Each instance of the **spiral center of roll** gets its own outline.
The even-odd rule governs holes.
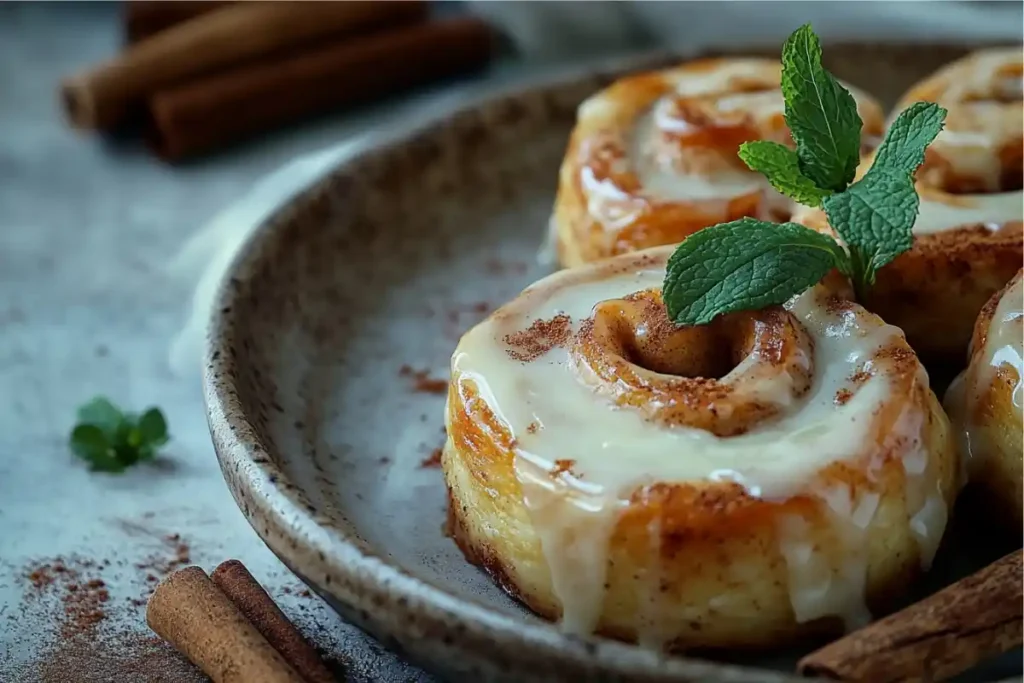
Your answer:
[[[618,404],[640,411],[645,417],[669,424],[700,428],[721,436],[738,435],[775,414],[809,389],[812,369],[813,349],[810,338],[792,315],[779,307],[720,316],[706,326],[676,327],[668,318],[659,290],[645,290],[622,298],[599,303],[576,335],[572,355],[583,381]]]
[[[1021,190],[1024,185],[1024,150],[1021,132],[1024,127],[1024,110],[1022,106],[1022,67],[1018,62],[1003,65],[988,76],[949,88],[937,100],[948,109],[944,130],[926,153],[925,163],[917,175],[926,185],[953,195],[1006,193]]]
[[[708,325],[692,327],[677,327],[668,318],[659,293],[647,291],[624,298],[600,304],[595,314],[595,333],[600,336],[608,349],[642,370],[685,378],[718,379],[727,375],[749,352],[750,336],[736,333],[741,321],[734,317],[726,316],[718,318]]]

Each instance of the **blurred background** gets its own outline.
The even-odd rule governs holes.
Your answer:
[[[720,48],[777,47],[796,26],[810,21],[824,41],[985,44],[1021,42],[1022,2],[426,2],[0,2],[0,394],[6,401],[0,413],[0,681],[197,680],[174,654],[145,639],[143,609],[149,578],[184,561],[212,565],[230,556],[242,559],[282,605],[354,681],[429,680],[313,602],[296,597],[304,590],[254,535],[227,492],[211,448],[202,405],[199,353],[209,291],[252,226],[281,199],[324,171],[349,143],[375,130],[436,115],[473,98],[565,68],[632,53],[669,48],[685,56]],[[169,418],[173,457],[144,471],[99,478],[71,458],[67,441],[76,407],[98,393],[135,408],[158,403]],[[53,567],[57,557],[100,583],[105,612],[55,591],[41,567]],[[65,629],[73,612],[120,625],[103,642]]]

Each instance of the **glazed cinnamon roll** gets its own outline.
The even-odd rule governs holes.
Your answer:
[[[980,485],[989,494],[986,500],[994,503],[988,512],[1005,526],[1021,530],[1024,514],[1024,458],[1022,428],[1024,421],[1024,311],[1024,289],[1021,270],[1014,279],[987,302],[977,320],[971,342],[969,366],[947,391],[945,403],[958,433],[970,480]]]
[[[561,265],[571,266],[652,246],[676,243],[701,228],[746,216],[786,220],[791,210],[791,202],[775,191],[760,174],[750,171],[736,155],[741,142],[763,139],[793,144],[783,116],[784,105],[780,89],[781,65],[773,60],[732,58],[698,60],[678,67],[624,78],[581,104],[560,173],[551,231]],[[867,137],[880,135],[884,125],[882,110],[874,100],[853,88]]]
[[[859,306],[817,287],[781,306],[723,316],[702,327],[676,327],[668,319],[659,293],[670,248],[657,248],[559,272],[538,282],[464,336],[452,358],[443,467],[449,492],[451,533],[469,560],[485,568],[503,588],[541,615],[578,634],[598,633],[660,649],[771,647],[816,632],[855,626],[932,562],[958,482],[952,433],[922,367],[900,331]]]
[[[918,101],[935,101],[948,110],[945,128],[926,151],[925,161],[916,175],[921,210],[914,226],[914,247],[878,272],[876,282],[862,305],[903,329],[912,347],[926,360],[961,363],[977,316],[984,303],[1013,277],[1024,259],[1024,193],[1021,189],[1024,112],[1021,100],[1021,53],[1018,49],[981,51],[948,66],[904,95],[900,108]],[[821,231],[831,232],[823,212],[800,207],[792,219]],[[870,166],[872,158],[869,154],[860,168],[863,173]]]

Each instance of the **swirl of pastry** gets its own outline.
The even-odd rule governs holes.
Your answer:
[[[812,633],[859,625],[932,562],[959,480],[952,432],[919,362],[899,329],[819,286],[778,307],[726,315],[700,327],[677,327],[668,320],[659,292],[670,248],[660,247],[561,271],[534,284],[464,336],[453,356],[446,417],[448,436],[442,459],[449,496],[451,533],[469,560],[485,568],[502,587],[538,613],[577,635],[595,632],[656,648],[755,647],[782,644]]]
[[[1024,112],[1022,106],[1022,85],[1024,78],[1021,47],[977,51],[946,66],[908,91],[896,106],[897,112],[919,101],[936,102],[948,110],[944,129],[926,151],[925,162],[916,175],[926,186],[940,188],[955,194],[1002,192],[1021,189],[1024,179]]]
[[[982,51],[952,64],[910,91],[902,100],[907,105],[916,100],[933,99],[949,110],[946,126],[926,152],[926,160],[915,176],[921,206],[913,230],[913,247],[880,270],[862,305],[903,329],[914,350],[926,361],[962,363],[978,312],[988,299],[1013,277],[1024,259],[1024,195],[1021,189],[1021,150],[1024,116],[1020,96],[1020,50],[1014,51]],[[822,210],[798,207],[792,220],[834,235]],[[857,173],[860,177],[873,162],[873,153],[866,155]],[[1016,91],[1003,82],[1016,74]],[[1016,103],[1005,101],[1015,95]]]
[[[781,65],[773,60],[729,58],[697,60],[674,68],[626,77],[581,103],[560,172],[558,191],[550,228],[562,266],[571,266],[648,247],[676,243],[701,228],[750,215],[770,220],[788,220],[792,203],[773,189],[760,174],[750,171],[736,155],[741,142],[762,139],[793,145],[783,114],[784,105],[780,87]],[[874,139],[885,128],[881,107],[868,96],[853,88],[867,139]]]
[[[983,487],[995,503],[993,516],[1008,526],[1021,530],[1024,507],[1024,450],[1022,446],[1024,419],[1024,294],[1022,274],[1020,270],[1014,279],[986,303],[979,316],[972,337],[968,368],[952,383],[944,400],[955,429],[959,432],[962,455],[966,461],[969,480]]]

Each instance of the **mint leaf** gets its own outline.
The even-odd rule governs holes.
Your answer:
[[[884,139],[874,157],[873,166],[903,171],[908,174],[913,174],[924,161],[925,149],[936,137],[942,129],[947,111],[935,103],[917,102],[900,113],[887,132]]]
[[[820,188],[801,172],[797,152],[777,142],[760,140],[742,143],[737,154],[750,169],[762,173],[777,191],[798,202],[813,207],[819,207],[823,198],[831,194],[830,190]]]
[[[847,244],[853,265],[855,289],[860,296],[874,281],[874,273],[913,245],[912,231],[919,207],[919,199],[911,176],[899,170],[880,168],[876,165],[861,179],[843,192],[824,199],[823,206],[830,224]]]
[[[73,452],[80,458],[87,461],[90,465],[91,469],[101,471],[121,471],[124,467],[118,460],[115,452],[103,431],[99,426],[91,424],[83,424],[75,427],[70,438],[70,445]]]
[[[147,410],[139,419],[138,428],[143,440],[148,443],[156,445],[162,445],[168,441],[168,434],[166,421],[162,413],[159,409],[154,407]]]
[[[704,325],[719,315],[735,311],[757,309],[782,303],[817,283],[832,267],[849,268],[846,254],[830,237],[793,223],[774,224],[749,218],[706,228],[688,237],[669,258],[663,288],[663,297],[671,320],[680,325]]]
[[[169,439],[166,420],[158,408],[150,408],[141,416],[125,413],[105,398],[96,398],[81,407],[78,412],[79,422],[72,430],[69,442],[72,451],[79,457],[87,461],[93,470],[112,472],[120,472],[139,461],[152,458]]]
[[[862,179],[852,185],[844,192],[827,198],[822,202],[829,222],[846,243],[854,266],[854,287],[860,297],[874,282],[876,272],[914,244],[912,231],[919,209],[919,200],[912,175],[924,160],[924,151],[942,129],[946,111],[936,104],[919,102],[904,110],[892,124],[876,154],[871,168]]]
[[[97,397],[78,408],[77,415],[79,423],[94,425],[102,430],[108,439],[112,439],[117,428],[124,418],[123,413],[107,399],[102,397]]]
[[[853,179],[859,160],[861,122],[853,96],[822,66],[820,42],[808,23],[796,30],[787,40],[783,48],[781,86],[785,102],[785,118],[795,143],[802,173],[820,188],[841,193]]]

